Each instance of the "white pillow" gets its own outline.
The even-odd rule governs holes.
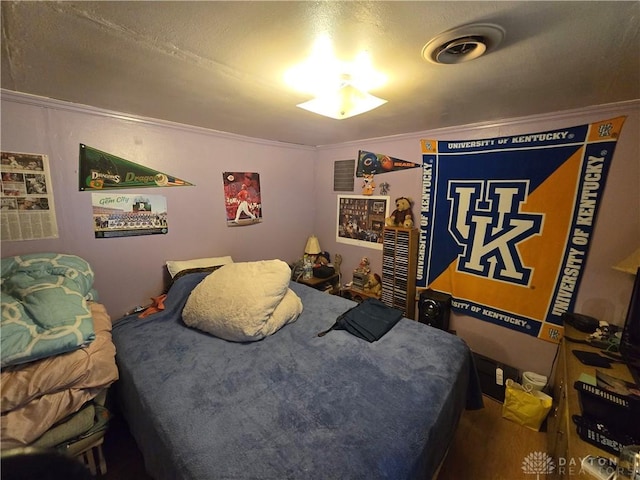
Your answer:
[[[291,272],[289,266],[281,260],[269,260],[267,261],[231,263],[223,266],[206,277],[193,289],[182,312],[182,317],[185,324],[227,340],[242,342],[259,340],[274,333],[286,324],[296,320],[302,310],[302,302],[296,294],[288,288]]]
[[[204,258],[181,261],[166,261],[167,268],[172,278],[178,273],[183,270],[195,268],[202,268],[223,265],[230,263],[234,263],[231,256],[225,256],[223,257],[218,257]]]

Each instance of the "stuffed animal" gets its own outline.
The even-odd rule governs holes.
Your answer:
[[[365,195],[373,195],[373,194],[375,190],[374,175],[372,174],[365,174],[364,173],[363,178],[362,194]]]
[[[379,298],[381,295],[382,286],[381,288],[381,279],[379,275],[375,273],[369,273],[368,279],[364,286],[364,291],[375,296]]]
[[[405,197],[400,197],[395,200],[396,209],[392,212],[391,216],[387,217],[385,223],[388,226],[398,226],[408,228],[412,228],[414,224],[413,213],[411,209],[412,207],[412,199]]]
[[[330,262],[330,256],[328,252],[321,252],[320,254],[313,256],[312,257],[312,261],[313,259],[314,266],[324,266],[329,264]]]

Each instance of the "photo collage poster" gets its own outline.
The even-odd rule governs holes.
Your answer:
[[[9,152],[1,152],[1,216],[1,241],[15,241],[54,238],[58,238],[58,229],[55,211],[53,189],[48,158],[46,155],[40,154]]]
[[[381,250],[383,246],[383,234],[385,219],[388,215],[389,197],[385,196],[359,195],[338,195],[336,237],[336,242]]]

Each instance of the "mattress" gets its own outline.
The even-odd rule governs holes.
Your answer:
[[[343,331],[333,331],[322,337],[316,335],[332,326],[338,316],[356,304],[350,300],[320,292],[301,284],[291,283],[290,288],[301,298],[304,310],[297,320],[260,341],[241,343],[227,341],[186,326],[180,316],[191,291],[208,273],[193,273],[179,278],[168,292],[163,311],[142,319],[132,315],[115,323],[112,331],[121,379],[115,384],[120,406],[144,458],[147,471],[156,479],[336,479],[431,478],[445,455],[464,408],[481,408],[482,398],[470,350],[459,337],[404,318],[377,342],[370,343]]]

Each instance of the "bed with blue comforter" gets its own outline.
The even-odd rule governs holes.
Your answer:
[[[343,330],[335,330],[320,338],[317,333],[330,328],[338,316],[355,305],[352,301],[291,282],[290,288],[300,297],[304,308],[298,319],[259,341],[245,342],[228,341],[187,326],[180,316],[191,292],[209,274],[200,272],[179,277],[169,290],[162,311],[141,319],[133,314],[118,321],[112,330],[121,378],[116,386],[123,414],[142,453],[148,473],[158,480],[193,479],[396,479],[431,478],[442,461],[455,432],[462,411],[466,408],[482,408],[482,398],[470,350],[460,338],[403,317],[381,340],[370,343]]]

